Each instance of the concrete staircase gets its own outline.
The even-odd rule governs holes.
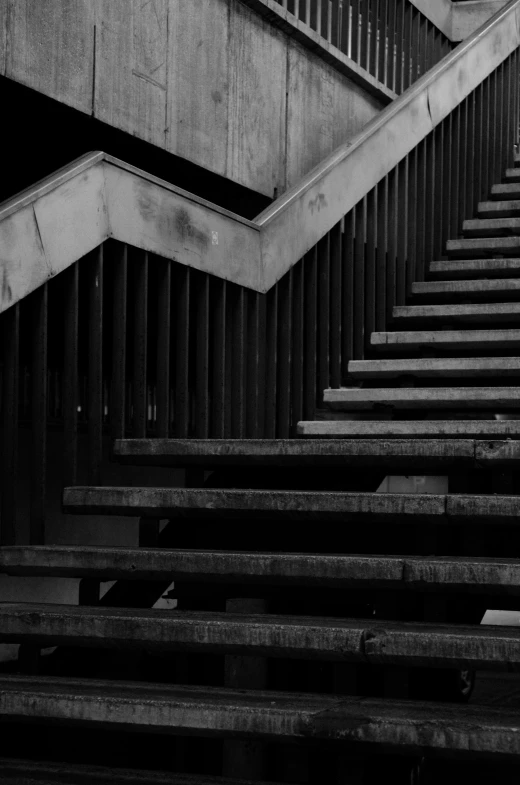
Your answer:
[[[123,464],[186,468],[189,488],[81,487],[64,490],[64,508],[78,527],[84,514],[140,518],[140,547],[6,547],[0,550],[0,570],[14,576],[81,578],[80,606],[8,603],[0,604],[0,642],[20,643],[20,674],[0,676],[0,714],[14,753],[20,757],[12,730],[20,723],[37,738],[44,727],[77,734],[113,731],[132,761],[132,733],[179,740],[161,749],[158,767],[193,771],[167,775],[173,785],[239,782],[238,777],[294,782],[380,782],[383,775],[401,783],[460,782],[461,762],[477,783],[480,772],[520,762],[520,709],[468,702],[474,671],[516,672],[520,670],[520,628],[480,625],[485,608],[519,608],[520,591],[518,464],[520,455],[520,410],[520,168],[513,168],[479,208],[478,218],[464,223],[464,237],[448,242],[448,259],[431,263],[429,282],[414,284],[409,305],[396,307],[391,330],[371,335],[369,359],[349,363],[350,387],[325,390],[326,409],[315,421],[298,424],[299,438],[290,440],[121,440],[114,445],[114,459]],[[163,783],[164,773],[56,766],[3,759],[0,776],[9,782],[118,780]],[[448,493],[378,493],[385,475],[448,476]],[[152,608],[165,593],[178,601],[175,610]],[[100,582],[118,581],[101,596]],[[53,655],[41,657],[41,650],[58,646]],[[122,765],[108,756],[108,767]]]

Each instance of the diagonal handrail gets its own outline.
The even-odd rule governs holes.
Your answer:
[[[0,206],[0,310],[5,310],[110,237],[261,292],[266,292],[311,248],[520,45],[520,0],[513,0],[377,116],[362,131],[323,160],[317,167],[251,222],[99,151],[76,161]]]

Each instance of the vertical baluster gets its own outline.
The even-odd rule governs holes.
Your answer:
[[[506,128],[505,135],[505,145],[503,166],[507,167],[512,159],[514,139],[512,132],[512,122],[513,104],[511,86],[512,88],[512,75],[511,71],[512,55],[507,60],[505,65],[504,84],[504,99],[505,121]]]
[[[311,25],[311,8],[312,0],[305,0],[306,5],[305,8],[305,20],[304,18],[305,23],[309,26]]]
[[[428,270],[434,256],[435,208],[435,174],[436,170],[435,147],[435,142],[436,128],[424,139],[426,158],[426,173],[425,186],[426,198],[424,232],[425,237],[424,248],[424,266],[421,272],[421,281],[425,279]]]
[[[339,47],[344,54],[350,57],[351,55],[351,32],[350,9],[350,0],[340,0],[340,42]]]
[[[333,46],[340,48],[340,0],[329,0],[329,15],[330,25],[329,38]]]
[[[475,151],[474,168],[475,166],[474,183],[475,191],[474,196],[475,202],[480,201],[484,195],[482,191],[483,184],[482,179],[482,159],[483,151],[482,128],[482,83],[475,89],[475,131],[474,135],[475,141]]]
[[[467,110],[467,120],[465,152],[466,160],[465,170],[466,190],[466,195],[465,199],[466,207],[466,218],[473,218],[477,205],[477,201],[475,197],[475,186],[474,182],[475,166],[475,91],[466,98]]]
[[[48,366],[48,285],[46,284],[35,292],[32,316],[32,465],[30,527],[30,545],[44,544],[45,538],[46,501],[47,437]]]
[[[131,264],[133,287],[133,349],[132,406],[132,431],[134,438],[142,438],[146,437],[147,415],[147,347],[148,325],[148,254],[133,248],[131,254]]]
[[[226,373],[226,320],[227,282],[221,279],[215,278],[210,281],[212,320],[211,318],[212,365],[211,370],[212,378],[211,387],[212,391],[211,434],[213,438],[224,438],[225,430]]]
[[[262,296],[254,292],[247,292],[247,340],[246,363],[246,438],[260,438],[259,413],[263,398],[260,387],[261,367],[260,368],[261,359],[260,342],[261,338],[260,329],[260,300]]]
[[[490,128],[489,130],[490,120],[490,97],[489,93],[490,87],[490,80],[489,76],[484,82],[482,86],[482,124],[481,128],[482,148],[482,196],[485,200],[489,198],[491,185],[490,178],[489,156]]]
[[[355,237],[354,242],[354,359],[362,359],[364,355],[364,346],[365,336],[364,332],[365,312],[365,239],[366,215],[367,207],[365,198],[356,205]]]
[[[418,172],[418,156],[417,147],[410,152],[408,159],[408,226],[406,254],[407,255],[406,278],[406,295],[408,296],[412,290],[412,285],[416,278],[417,234],[418,229],[417,214]]]
[[[157,366],[156,370],[157,384],[157,394],[156,398],[157,416],[156,434],[160,439],[169,437],[170,421],[169,403],[170,399],[170,381],[171,343],[171,267],[172,263],[168,260],[156,258],[154,262],[157,270],[158,302],[157,322],[158,326],[157,335]]]
[[[398,211],[397,218],[396,273],[396,305],[403,305],[406,300],[406,260],[408,228],[408,183],[409,179],[408,166],[408,156],[398,164],[398,190],[397,207]]]
[[[460,153],[460,106],[454,109],[451,115],[452,124],[451,129],[452,134],[451,157],[451,202],[452,208],[450,212],[450,238],[457,238],[460,232],[459,217],[457,206],[458,206],[460,185],[459,173]]]
[[[411,85],[420,77],[421,57],[420,35],[421,33],[421,15],[418,10],[414,7],[412,11],[411,56],[412,61],[411,72]]]
[[[79,335],[79,264],[74,264],[63,273],[64,279],[64,355],[63,388],[64,451],[64,459],[63,472],[65,485],[70,486],[77,484],[78,435],[77,423],[78,415],[78,364],[79,351],[78,347]]]
[[[341,221],[330,231],[330,387],[337,388],[341,387],[341,233]]]
[[[369,60],[368,69],[371,74],[377,78],[378,66],[378,40],[380,4],[380,0],[372,0],[370,8],[369,52]]]
[[[506,127],[506,116],[504,106],[504,91],[505,65],[503,62],[497,69],[497,115],[495,121],[497,129],[497,143],[496,147],[497,157],[497,170],[501,179],[505,171],[507,164],[504,159],[505,148],[504,139],[504,130]]]
[[[304,392],[303,415],[304,420],[314,419],[316,403],[317,376],[316,359],[317,344],[316,339],[317,305],[317,248],[315,247],[305,256],[304,263],[305,332],[304,353]]]
[[[278,306],[279,310],[278,321],[279,326],[277,374],[278,399],[277,412],[278,419],[277,428],[277,434],[279,438],[289,438],[291,411],[291,365],[292,305],[292,269],[279,282]]]
[[[265,434],[266,438],[273,438],[276,434],[276,422],[277,382],[277,345],[278,323],[278,283],[266,294],[266,345],[265,362],[266,368],[265,375],[266,379],[265,406]]]
[[[316,18],[314,28],[318,35],[322,36],[322,21],[323,7],[326,3],[326,0],[315,0],[315,8]]]
[[[459,153],[460,157],[459,170],[459,193],[458,204],[459,208],[458,227],[458,231],[462,233],[462,225],[467,216],[466,203],[466,178],[467,174],[465,170],[465,159],[466,139],[468,122],[467,117],[467,99],[459,105],[460,130],[459,133]]]
[[[90,255],[87,261],[87,267],[89,310],[88,322],[89,336],[88,387],[89,480],[90,485],[101,485],[101,476],[103,449],[102,433],[103,417],[103,282],[103,246],[100,247]]]
[[[1,444],[2,468],[0,475],[1,504],[0,515],[0,545],[12,545],[16,543],[17,535],[17,521],[18,499],[17,489],[18,477],[18,428],[19,406],[20,324],[20,306],[18,302],[3,313],[0,320],[3,337],[2,410],[2,440]]]
[[[391,320],[393,316],[393,308],[396,302],[396,263],[398,235],[398,196],[399,174],[397,167],[388,174],[388,251],[386,273],[386,316],[387,322]]]
[[[192,293],[195,299],[195,341],[196,345],[195,360],[195,438],[207,438],[209,429],[209,298],[209,275],[197,271],[192,274]]]
[[[348,372],[348,363],[353,359],[354,337],[354,245],[355,207],[344,218],[343,226],[341,266],[342,272],[342,321],[341,342],[342,384],[346,377]]]
[[[174,430],[176,438],[185,438],[189,435],[190,427],[190,398],[189,375],[189,353],[190,325],[189,321],[191,294],[191,272],[190,268],[178,265],[175,270],[175,284],[172,290],[175,300],[175,333],[176,337],[175,344],[175,407]]]
[[[330,237],[328,233],[318,244],[317,254],[318,258],[318,312],[317,361],[317,388],[319,396],[323,395],[323,390],[330,386],[329,369],[329,347],[330,313]]]
[[[395,91],[396,87],[396,55],[395,51],[396,41],[396,16],[397,12],[396,5],[396,0],[390,0],[388,7],[387,28],[387,38],[388,42],[387,53],[387,87],[391,90]]]
[[[294,0],[294,10],[293,12],[297,19],[301,18],[300,17],[300,0]]]
[[[417,168],[418,172],[417,181],[418,186],[417,195],[417,205],[416,218],[418,230],[416,249],[415,274],[415,281],[424,281],[426,239],[424,230],[425,222],[427,219],[427,204],[426,197],[427,169],[426,140],[424,140],[417,146]]]
[[[292,381],[291,385],[292,393],[292,422],[293,428],[303,417],[303,388],[304,382],[303,378],[304,358],[304,324],[305,320],[304,305],[304,263],[301,259],[293,268],[293,293],[292,298],[293,302],[292,319],[293,334],[292,343]]]
[[[403,91],[409,87],[413,80],[413,65],[412,42],[413,16],[413,6],[409,3],[405,1],[403,11],[404,15],[403,46],[403,76],[402,87]]]
[[[386,328],[386,275],[388,240],[388,175],[378,185],[377,224],[377,243],[376,268],[376,331],[384,331]]]
[[[400,95],[403,91],[403,72],[404,64],[403,60],[405,27],[405,5],[409,0],[396,0],[396,23],[395,42],[396,54],[395,77],[395,91]]]
[[[433,245],[433,259],[438,260],[441,258],[444,247],[443,231],[444,211],[444,176],[445,172],[444,161],[445,149],[444,128],[444,124],[442,123],[436,127],[434,139],[435,141],[435,171],[434,176],[435,180],[434,195],[434,222]]]
[[[266,393],[267,342],[267,295],[259,295],[257,304],[258,312],[258,345],[259,349],[258,366],[258,400],[259,402],[257,420],[258,437],[262,439],[265,435],[265,423],[266,409],[265,405]]]
[[[377,78],[383,84],[387,85],[387,75],[386,71],[387,63],[387,28],[388,6],[388,0],[379,0],[379,9],[377,25],[378,25],[378,55]]]
[[[376,252],[377,230],[377,207],[378,185],[371,190],[367,196],[366,231],[366,252],[365,275],[365,324],[364,328],[365,338],[365,347],[369,345],[370,337],[376,326],[375,306],[376,298],[375,288],[376,284]]]
[[[360,30],[359,57],[359,63],[361,67],[368,70],[369,66],[369,23],[371,11],[372,0],[365,0],[360,5],[359,11],[360,13],[360,22],[359,20]]]
[[[245,291],[243,287],[233,287],[231,306],[231,311],[233,338],[231,349],[232,353],[232,375],[233,379],[231,389],[231,422],[232,434],[234,438],[243,438],[245,425],[245,373],[246,329],[247,321]]]
[[[112,325],[112,352],[111,375],[110,412],[110,430],[112,439],[124,438],[125,434],[126,394],[126,358],[127,312],[128,264],[128,247],[124,244],[118,244],[111,247],[111,262],[113,281]]]
[[[360,62],[359,38],[360,28],[360,0],[350,0],[351,10],[351,51],[350,55],[351,59],[358,63]]]
[[[422,14],[418,14],[418,72],[417,77],[421,76],[427,71],[427,51],[428,29],[428,20]]]

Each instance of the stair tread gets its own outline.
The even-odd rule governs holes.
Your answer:
[[[171,511],[191,513],[205,517],[242,515],[246,512],[248,518],[257,515],[266,519],[311,517],[338,519],[345,523],[350,519],[354,521],[367,517],[395,522],[406,520],[413,522],[428,520],[436,521],[466,519],[471,516],[480,522],[507,521],[518,516],[520,497],[496,495],[491,496],[463,495],[318,491],[228,490],[171,488],[101,487],[72,487],[64,489],[64,509],[69,512],[80,513],[129,515],[143,517],[169,517]]]
[[[453,239],[447,241],[446,248],[448,255],[456,257],[459,256],[473,256],[477,253],[487,254],[494,255],[492,254],[520,255],[520,236],[508,236],[506,237],[489,237],[475,238]]]
[[[362,619],[198,611],[144,610],[11,602],[0,603],[1,641],[9,643],[36,642],[46,647],[62,644],[103,647],[126,646],[169,651],[181,649],[271,656],[298,657],[327,660],[423,666],[498,669],[507,669],[516,664],[520,666],[520,629],[516,627]]]
[[[398,322],[404,321],[408,322],[417,321],[443,320],[449,322],[477,322],[484,321],[494,323],[507,322],[517,320],[520,315],[520,302],[512,302],[510,303],[479,303],[435,304],[397,306],[393,307],[393,321]]]
[[[494,755],[501,752],[511,756],[520,754],[520,711],[489,707],[374,699],[358,697],[234,690],[215,688],[181,687],[121,682],[23,677],[0,677],[0,715],[7,719],[14,716],[19,720],[46,722],[59,719],[73,724],[87,722],[105,728],[115,727],[126,730],[223,736],[232,735],[270,739],[279,738],[307,741],[312,738],[385,745],[403,750],[438,751]]]
[[[356,464],[363,459],[420,457],[469,457],[471,445],[459,445],[456,449],[453,442],[448,442],[441,450],[438,444],[434,453],[431,444],[418,441],[393,447],[392,456],[388,456],[389,445],[382,445],[376,441],[365,443],[356,440],[351,442],[332,440],[297,439],[277,440],[217,440],[130,439],[116,441],[114,449],[117,459],[124,458],[125,462],[164,465],[188,465],[195,462],[204,465],[254,465],[273,464],[278,466],[335,465]],[[520,372],[520,357],[517,365]]]
[[[509,216],[507,217],[477,218],[473,219],[468,219],[463,222],[463,233],[469,236],[481,237],[488,236],[499,236],[503,233],[508,234],[518,234],[520,231],[520,217]]]
[[[516,182],[520,182],[520,170],[516,167],[511,167],[506,169],[505,175],[505,179],[509,181]]]
[[[440,297],[457,299],[463,297],[476,297],[488,295],[507,295],[518,296],[520,292],[520,278],[501,278],[497,279],[444,280],[416,282],[412,285],[412,293],[414,297]]]
[[[493,200],[512,199],[520,199],[520,185],[513,182],[509,182],[507,183],[494,184],[491,189],[491,197]]]
[[[105,785],[108,781],[123,785],[259,785],[257,781],[193,774],[188,774],[165,771],[130,769],[65,763],[61,762],[37,761],[0,758],[0,777],[3,785],[27,785],[34,782],[56,785]]]
[[[520,199],[510,199],[506,200],[484,201],[479,203],[477,209],[480,217],[511,217],[516,214],[520,214]]]
[[[79,577],[85,576],[109,579],[115,576],[127,579],[202,580],[226,582],[273,584],[287,586],[329,586],[334,588],[371,585],[398,588],[422,588],[428,585],[450,589],[468,587],[474,590],[519,594],[520,590],[520,560],[490,557],[435,557],[388,555],[298,553],[250,551],[163,549],[87,546],[4,546],[0,551],[0,571],[12,575]]]
[[[432,262],[430,266],[430,274],[436,279],[442,277],[450,277],[454,279],[469,279],[487,274],[494,276],[504,276],[520,274],[520,259],[509,258],[491,259],[472,259],[441,261]]]
[[[355,379],[397,378],[408,375],[420,378],[437,377],[435,376],[465,378],[499,373],[503,376],[516,376],[520,374],[520,357],[508,357],[454,358],[437,358],[385,359],[350,361],[348,365],[348,376]]]
[[[474,349],[491,348],[495,350],[520,348],[520,329],[498,329],[424,330],[396,331],[372,332],[371,337],[371,346],[380,351],[388,351],[432,347],[456,350],[461,349]]]
[[[397,408],[436,408],[440,407],[457,409],[468,408],[498,408],[515,409],[520,407],[520,387],[454,387],[424,387],[358,388],[350,388],[328,389],[324,390],[324,401],[330,409],[370,409],[376,406],[387,406]]]
[[[520,420],[483,420],[479,419],[469,420],[432,420],[326,420],[300,421],[296,427],[301,436],[333,438],[376,438],[399,439],[407,437],[438,438],[476,438],[500,439],[518,438],[520,434]]]

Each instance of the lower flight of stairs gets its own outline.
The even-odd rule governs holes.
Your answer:
[[[479,624],[487,608],[517,609],[520,602],[519,526],[520,382],[520,170],[514,170],[479,208],[479,217],[464,224],[464,237],[448,242],[448,260],[433,261],[429,281],[415,284],[408,305],[395,308],[391,330],[371,335],[368,359],[349,363],[350,387],[325,391],[325,410],[316,421],[299,423],[299,438],[288,440],[120,440],[114,446],[114,459],[123,464],[186,468],[189,487],[82,487],[65,489],[63,503],[73,526],[82,526],[82,514],[139,518],[140,547],[13,546],[0,549],[0,571],[16,577],[81,578],[79,606],[11,603],[0,604],[0,642],[20,644],[19,673],[0,675],[0,714],[3,741],[0,779],[13,782],[92,783],[101,781],[220,785],[246,780],[311,783],[380,783],[383,777],[397,783],[488,782],[517,780],[520,757],[520,711],[515,703],[470,699],[475,674],[520,672],[520,628]],[[448,487],[437,493],[378,492],[388,475],[447,477]],[[175,609],[154,607],[163,596],[177,601]],[[104,581],[115,581],[103,595],[100,588]]]

